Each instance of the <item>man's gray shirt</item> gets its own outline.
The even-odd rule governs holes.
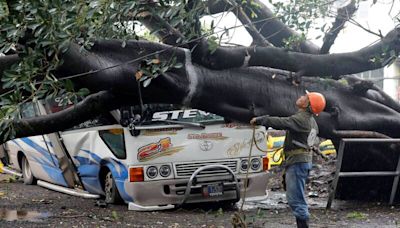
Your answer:
[[[286,135],[284,145],[284,150],[286,166],[287,165],[300,162],[312,162],[312,151],[303,147],[294,144],[293,141],[294,140],[304,145],[307,145],[307,139],[310,132],[312,128],[312,126],[316,126],[318,128],[312,113],[308,111],[299,110],[296,114],[288,117],[279,117],[261,116],[256,118],[256,124],[263,125],[268,128],[269,127],[279,130],[286,130]]]

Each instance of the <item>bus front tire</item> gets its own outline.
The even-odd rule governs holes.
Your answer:
[[[108,204],[117,204],[122,202],[122,200],[117,188],[115,181],[112,175],[111,171],[110,171],[105,175],[104,186],[105,198],[105,202]]]
[[[21,162],[22,171],[23,179],[24,184],[28,185],[32,185],[36,184],[37,180],[34,176],[32,172],[28,161],[26,157],[24,156],[23,155]]]

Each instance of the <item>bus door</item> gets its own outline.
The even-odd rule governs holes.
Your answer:
[[[61,138],[58,132],[43,135],[43,139],[46,144],[48,153],[53,159],[55,163],[54,166],[60,170],[62,176],[63,176],[66,182],[61,184],[66,186],[72,188],[76,185],[80,185],[80,181],[75,168],[69,154],[67,152],[64,145],[60,139]],[[48,113],[41,102],[37,102],[37,108],[40,114],[44,115]]]

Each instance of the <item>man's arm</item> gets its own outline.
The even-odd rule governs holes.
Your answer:
[[[267,127],[271,127],[278,130],[287,130],[302,131],[303,124],[301,122],[301,118],[299,118],[299,115],[295,114],[294,115],[287,117],[281,117],[261,116],[252,119],[250,123],[252,124],[263,125]]]

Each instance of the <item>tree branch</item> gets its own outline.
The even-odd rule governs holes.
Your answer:
[[[373,131],[369,131],[351,130],[334,130],[333,132],[335,135],[336,136],[340,138],[390,138],[390,137],[384,134],[377,132]]]
[[[382,38],[383,37],[381,33],[377,33],[365,27],[358,22],[350,18],[349,21],[351,23],[354,25],[355,25],[367,32],[380,38]]]
[[[239,19],[245,26],[244,26],[252,37],[253,39],[253,43],[254,43],[260,46],[266,46],[264,47],[271,46],[271,45],[262,35],[257,29],[252,22],[249,16],[246,14],[241,6],[237,6],[236,14]]]
[[[259,33],[271,43],[275,46],[280,47],[285,47],[284,39],[294,36],[300,36],[295,31],[289,28],[281,21],[277,18],[274,14],[265,4],[258,0],[253,0],[254,4],[260,7],[252,7],[251,10],[247,6],[244,10],[244,12],[251,21]],[[222,0],[209,0],[208,3],[209,12],[212,14],[223,12],[227,9],[231,7]],[[319,47],[309,41],[302,41],[299,46],[300,48],[299,52],[317,54],[319,53]],[[238,17],[244,25],[248,22],[242,20],[238,15]],[[252,17],[252,12],[258,16],[256,17]]]
[[[387,94],[375,84],[371,81],[362,79],[354,75],[348,75],[343,77],[353,89],[352,89],[355,93],[355,94],[363,96],[369,99],[386,105],[387,106],[400,113],[400,104],[396,101],[394,100]],[[364,91],[361,94],[360,91]]]
[[[145,11],[138,14],[137,17],[140,22],[152,32],[155,31],[156,36],[160,39],[163,43],[171,45],[176,45],[178,40],[182,40],[185,38],[184,37],[179,31],[174,28],[168,23],[157,15],[153,14],[149,11]]]
[[[90,95],[77,104],[59,112],[55,113],[28,119],[23,119],[13,120],[11,123],[16,131],[14,138],[19,138],[29,136],[49,133],[63,130],[77,125],[91,118],[96,117],[99,113],[103,113],[118,108],[121,104],[114,93],[109,91],[103,91]]]
[[[390,58],[387,52],[393,49],[397,54],[400,50],[400,28],[396,28],[390,32],[379,42],[373,45],[354,52],[336,54],[322,55],[317,55],[287,51],[281,48],[271,47],[219,47],[216,51],[211,54],[205,41],[198,45],[194,52],[194,61],[205,66],[213,69],[220,70],[234,67],[251,66],[263,66],[285,70],[293,72],[302,72],[302,75],[309,76],[336,76],[357,73],[380,68],[386,63],[385,59]]]
[[[338,9],[337,16],[334,23],[333,24],[331,29],[329,30],[324,38],[324,42],[321,48],[320,53],[320,54],[324,54],[329,53],[329,51],[340,31],[344,28],[344,24],[352,17],[356,10],[357,9],[354,0],[352,0],[349,4],[343,7]]]

